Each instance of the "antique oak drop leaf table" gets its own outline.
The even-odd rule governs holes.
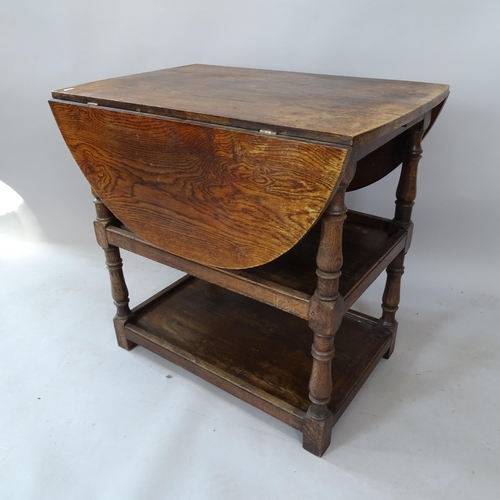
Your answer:
[[[95,230],[99,245],[104,249],[116,311],[114,324],[119,345],[128,350],[139,344],[303,432],[303,447],[319,457],[329,447],[332,428],[381,358],[388,358],[394,349],[403,261],[411,240],[417,168],[422,153],[421,141],[436,119],[450,91],[447,85],[343,77],[197,65],[192,65],[84,84],[52,92],[50,106],[66,143],[93,190],[97,215]],[[122,248],[185,272],[188,275],[131,310],[118,249]],[[402,164],[393,221],[345,209],[344,192],[369,186],[384,176]],[[349,309],[386,268],[388,274],[379,319]]]

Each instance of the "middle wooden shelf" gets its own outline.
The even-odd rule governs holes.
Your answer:
[[[241,270],[227,270],[207,267],[171,254],[149,243],[123,226],[108,226],[106,230],[108,243],[172,267],[201,279],[293,314],[304,319],[308,318],[309,304],[317,285],[316,268],[316,256],[319,244],[321,228],[318,223],[290,250],[278,258],[267,264],[253,268]],[[340,292],[344,299],[344,310],[347,311],[396,256],[404,250],[408,234],[406,230],[393,224],[390,220],[349,210],[343,229],[343,264],[340,282]]]

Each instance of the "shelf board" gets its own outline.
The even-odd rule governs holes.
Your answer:
[[[316,287],[316,257],[320,236],[320,227],[318,223],[295,247],[277,259],[265,265],[245,270],[229,270],[209,268],[166,252],[139,237],[123,226],[118,227],[110,226],[106,230],[109,243],[170,266],[192,275],[295,315],[304,319],[308,318],[309,303]],[[390,220],[350,211],[344,224],[343,237],[343,256],[344,260],[340,282],[340,293],[344,298],[345,310],[349,309],[367,288],[405,247],[407,232],[392,224]]]
[[[179,365],[296,428],[300,427],[310,403],[308,397],[308,385],[312,364],[311,349],[313,334],[305,320],[243,296],[193,277],[189,277],[166,289],[133,310],[135,319],[126,325],[125,332],[128,339]],[[335,339],[336,353],[332,366],[333,388],[331,404],[332,419],[337,420],[388,348],[391,333],[378,325],[376,320],[351,311],[345,317]]]
[[[344,297],[346,309],[350,308],[355,301],[398,254],[405,248],[406,231],[393,225],[390,220],[356,212],[349,211],[343,229],[343,264],[339,287],[340,294]],[[317,224],[299,243],[288,252],[277,259],[265,265],[250,269],[232,272],[244,278],[254,281],[259,281],[269,282],[285,288],[292,289],[311,297],[315,291],[317,283],[316,268],[316,254],[319,246],[321,226]]]

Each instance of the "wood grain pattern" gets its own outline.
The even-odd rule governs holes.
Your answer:
[[[335,354],[334,338],[343,318],[344,310],[343,299],[339,291],[340,280],[343,263],[342,240],[344,222],[347,217],[347,208],[345,204],[345,192],[354,175],[355,169],[351,164],[343,173],[341,183],[321,220],[321,238],[316,258],[317,268],[317,287],[310,304],[308,324],[314,333],[314,342],[311,349],[313,361],[309,385],[309,397],[311,404],[308,410],[305,422],[307,430],[303,436],[303,448],[318,456],[322,456],[330,444],[331,436],[331,427],[328,422],[332,414],[328,408],[331,397],[333,384],[331,364]]]
[[[387,268],[387,278],[382,300],[382,315],[379,321],[381,325],[391,331],[391,344],[384,356],[387,360],[394,352],[398,326],[396,315],[400,300],[401,280],[405,270],[404,266],[405,256],[411,244],[413,225],[411,217],[417,193],[417,178],[418,166],[423,153],[422,146],[422,140],[426,130],[426,119],[408,131],[407,141],[402,149],[403,161],[399,181],[396,192],[396,206],[393,225],[403,227],[408,233],[405,248]]]
[[[405,124],[441,103],[449,93],[449,85],[287,72],[199,65],[181,67],[127,76],[80,85],[53,92],[54,98],[77,102],[96,102],[101,105],[222,125],[228,125],[253,130],[269,127],[279,134],[355,146],[374,140]]]
[[[308,395],[308,379],[312,366],[311,349],[312,333],[306,321],[219,287],[194,278],[189,278],[169,288],[144,304],[134,308],[134,320],[126,326],[125,331],[130,340],[151,350],[296,428],[301,427],[310,402]],[[331,374],[333,381],[329,426],[339,418],[366,378],[385,352],[390,338],[389,331],[379,326],[376,320],[352,311],[345,316],[336,336],[337,354],[331,365]]]
[[[128,349],[137,343],[302,431],[304,448],[320,457],[328,447],[333,426],[381,358],[390,356],[394,349],[404,256],[410,245],[413,226],[411,215],[416,193],[417,167],[422,153],[421,141],[437,118],[449,92],[448,86],[431,84],[193,65],[92,83],[53,92],[52,110],[68,147],[96,193],[96,238],[105,251],[117,313],[114,320],[119,344]],[[195,275],[185,277],[131,311],[118,248],[123,248]],[[393,221],[346,211],[344,191],[362,188],[378,180],[402,163]],[[382,300],[382,317],[378,320],[348,309],[387,267],[387,281]]]
[[[250,268],[273,260],[296,244],[319,218],[335,189],[347,155],[346,149],[251,133],[180,122],[167,119],[88,106],[51,102],[53,112],[66,143],[90,184],[109,209],[129,228],[143,238],[171,253],[208,266],[226,268]]]
[[[209,268],[166,252],[152,245],[123,227],[109,226],[106,231],[107,240],[114,245],[190,274],[199,278],[267,304],[305,319],[309,318],[309,303],[317,285],[317,280],[315,260],[319,245],[321,224],[318,224],[291,250],[268,264],[245,270],[230,270]],[[349,211],[343,227],[342,244],[343,262],[339,285],[339,290],[344,300],[344,310],[349,309],[374,280],[405,247],[406,231],[392,225],[390,220]]]
[[[402,151],[407,139],[407,133],[403,132],[371,153],[360,159],[357,163],[356,173],[352,181],[348,187],[348,191],[353,191],[367,186],[376,182],[386,176],[401,164],[403,160],[403,155]]]
[[[380,324],[391,331],[391,343],[389,349],[384,355],[387,360],[394,351],[398,325],[396,318],[396,313],[399,307],[400,298],[401,280],[405,268],[404,267],[405,251],[401,252],[387,268],[387,277],[382,299],[382,315],[380,319]]]
[[[129,295],[122,268],[123,266],[119,247],[109,244],[107,237],[106,228],[117,222],[115,217],[96,195],[94,192],[94,202],[96,213],[96,219],[94,222],[94,226],[96,237],[98,243],[104,251],[106,266],[109,273],[111,288],[111,293],[116,310],[115,316],[113,319],[118,345],[126,350],[132,350],[136,345],[125,337],[124,327],[128,321],[132,319],[133,315],[129,307]]]
[[[366,289],[405,246],[406,232],[391,225],[391,220],[349,211],[343,226],[342,243],[343,262],[339,285],[339,290],[347,308],[351,307]],[[317,284],[316,265],[315,261],[320,241],[321,224],[317,224],[295,247],[279,258],[265,265],[246,270],[231,272],[248,280],[270,282],[303,293],[310,297],[314,294]]]

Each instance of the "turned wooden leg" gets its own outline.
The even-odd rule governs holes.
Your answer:
[[[303,448],[318,456],[322,456],[330,444],[333,421],[331,413],[327,406],[331,399],[332,385],[332,360],[335,354],[334,341],[334,336],[340,325],[343,313],[343,300],[339,293],[339,281],[343,261],[342,254],[342,232],[347,210],[344,201],[345,192],[354,172],[349,172],[335,194],[332,201],[321,220],[321,237],[317,257],[317,288],[311,300],[309,314],[309,325],[314,333],[314,342],[312,348],[313,363],[309,386],[309,398],[311,402],[302,428],[303,436]]]
[[[404,154],[400,177],[396,192],[396,205],[395,216],[393,220],[394,223],[407,228],[411,225],[411,215],[417,193],[417,177],[418,165],[423,153],[421,142],[425,131],[424,122],[422,122],[409,131],[408,140]]]
[[[405,228],[408,232],[405,250],[399,254],[387,268],[387,278],[382,300],[382,315],[379,321],[381,325],[390,329],[392,333],[390,346],[384,357],[389,358],[394,351],[398,324],[395,317],[400,301],[401,278],[404,272],[404,260],[411,243],[413,224],[411,220],[411,216],[417,192],[417,175],[418,165],[422,155],[421,142],[428,122],[424,121],[410,130],[403,160],[401,173],[396,193],[396,208],[393,224]]]
[[[118,345],[126,350],[130,350],[134,348],[136,344],[128,340],[125,335],[124,329],[125,324],[134,316],[129,307],[129,297],[127,288],[123,273],[122,264],[119,248],[108,243],[105,230],[107,226],[116,220],[114,216],[102,202],[97,195],[93,192],[95,197],[94,201],[97,217],[94,225],[97,241],[104,251],[106,263],[110,278],[112,298],[116,307],[116,314],[113,320],[117,339]]]
[[[391,330],[391,340],[390,347],[384,356],[387,360],[391,356],[394,350],[397,332],[398,324],[395,318],[396,313],[398,309],[400,298],[401,278],[404,272],[404,263],[405,253],[401,252],[387,268],[387,278],[382,300],[382,308],[383,312],[380,321],[381,325]]]

